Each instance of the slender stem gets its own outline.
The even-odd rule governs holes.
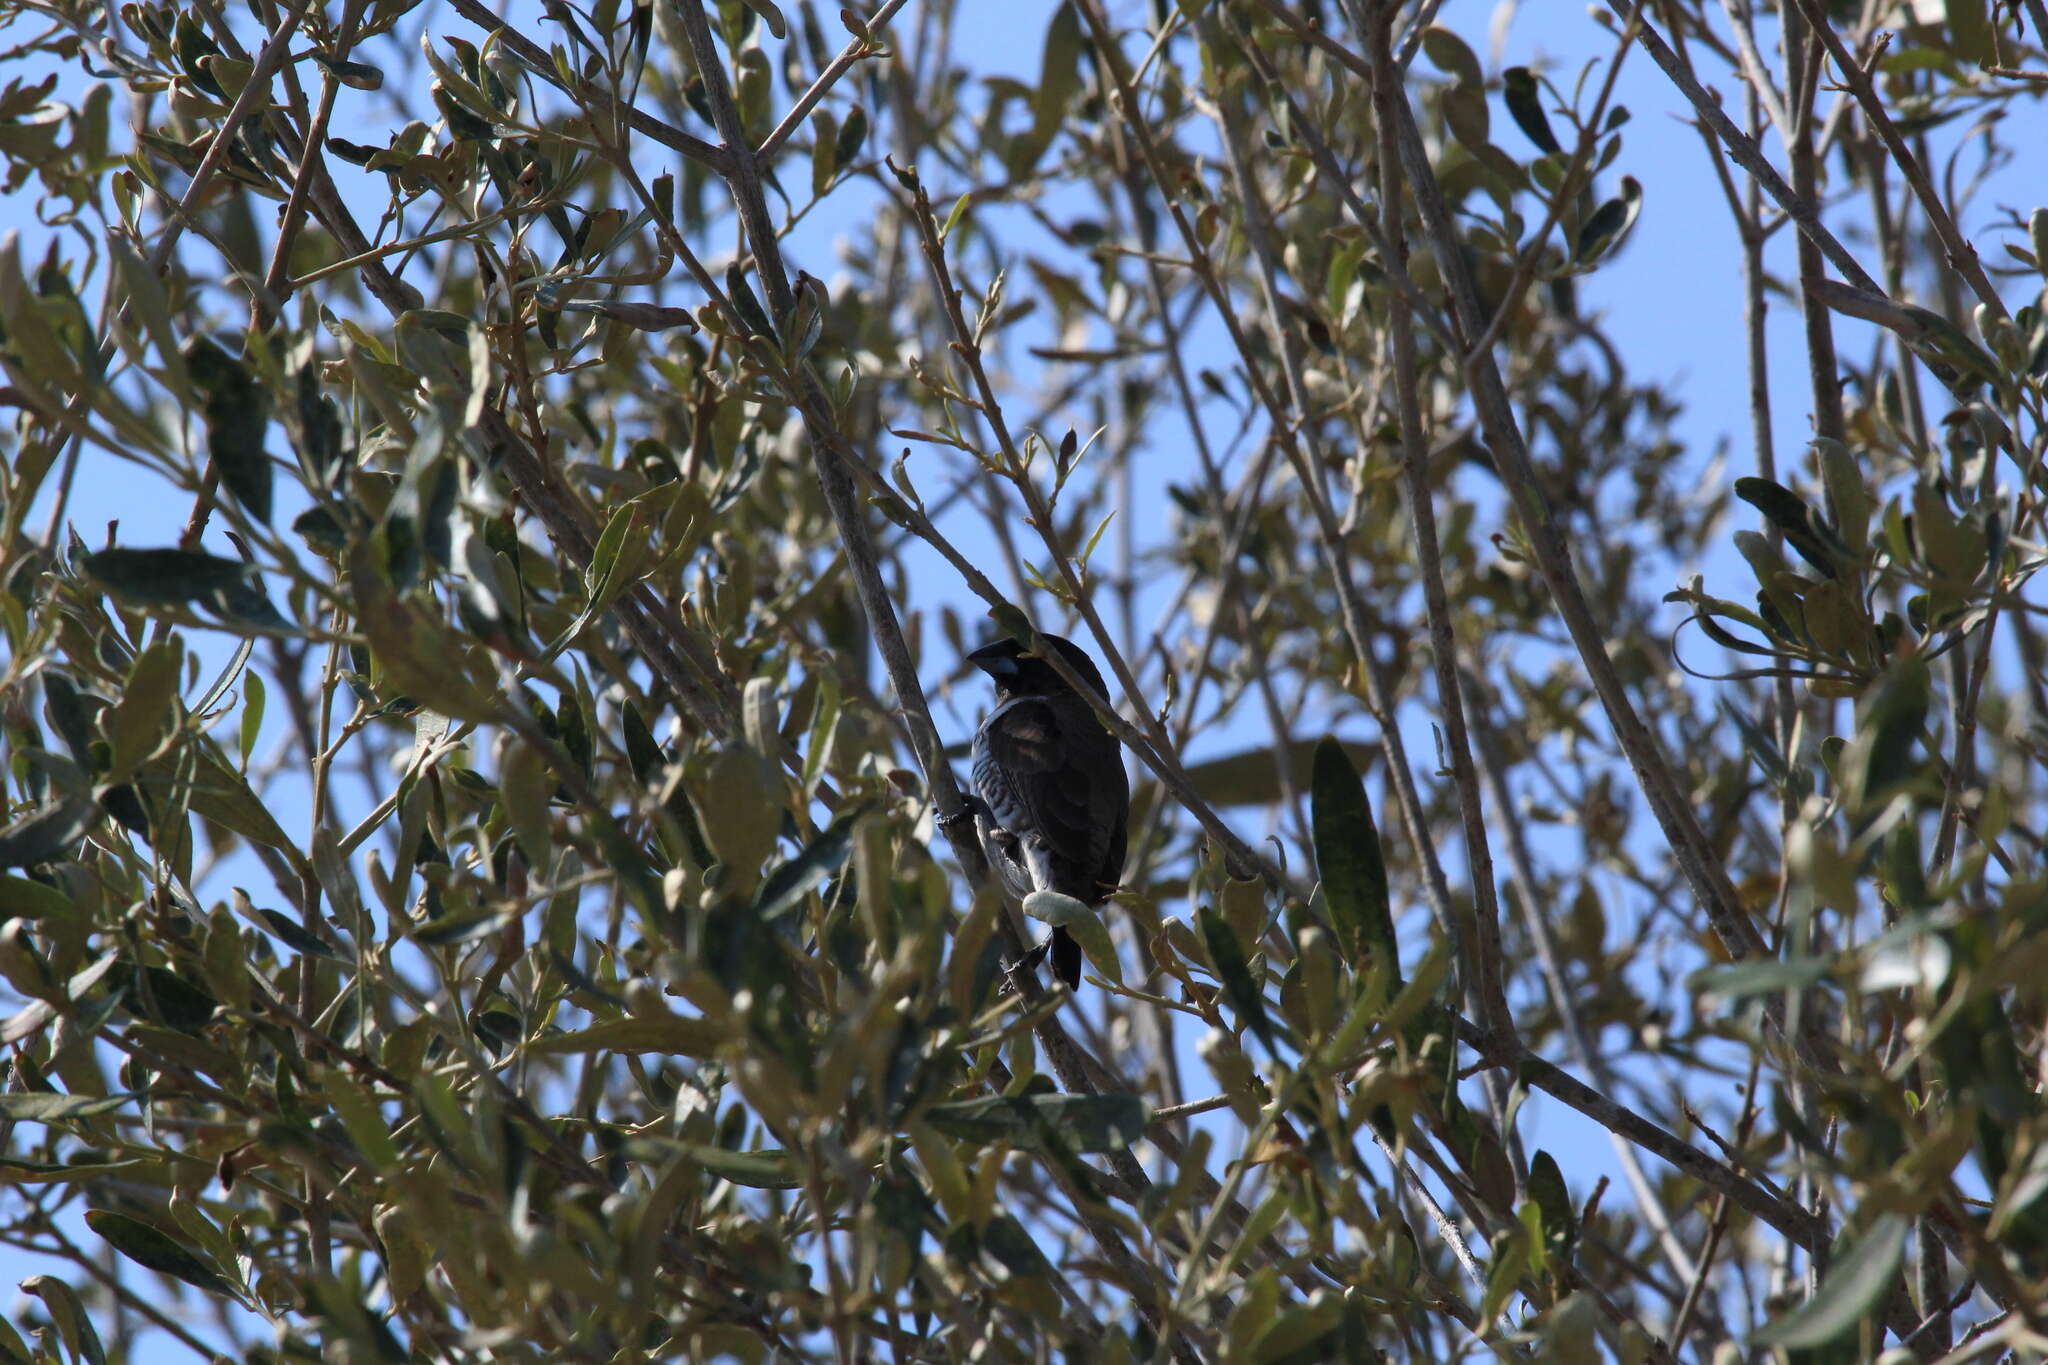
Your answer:
[[[1504,831],[1512,885],[1525,927],[1536,947],[1538,962],[1573,1059],[1602,1091],[1612,1093],[1616,1086],[1587,1031],[1548,918],[1541,910],[1534,863],[1526,838],[1523,821],[1517,817],[1506,777],[1506,764],[1498,727],[1489,723],[1483,698],[1477,709],[1480,752],[1496,817]],[[1675,1234],[1669,1213],[1641,1166],[1633,1146],[1616,1134],[1609,1133],[1630,1189],[1666,1260],[1682,1281],[1695,1273],[1696,1267]]]
[[[548,51],[506,24],[503,17],[478,0],[449,0],[450,7],[464,19],[491,34],[535,76],[580,100],[588,101],[597,111],[614,120],[623,118],[625,125],[715,172],[724,173],[728,168],[727,153],[587,83],[564,84]]]
[[[1303,449],[1304,434],[1257,365],[1246,362],[1245,372],[1257,399],[1272,424],[1272,439],[1294,468],[1317,523],[1319,543],[1339,596],[1342,622],[1365,683],[1365,702],[1380,726],[1389,757],[1388,771],[1411,843],[1418,849],[1431,899],[1440,922],[1455,930],[1456,921],[1434,854],[1432,840],[1394,726],[1392,683],[1373,652],[1370,619],[1341,552],[1342,533],[1325,500],[1316,470],[1321,466]],[[1097,52],[1114,83],[1112,102],[1127,128],[1189,254],[1190,261],[1239,357],[1256,355],[1228,295],[1209,262],[1209,258],[1172,187],[1176,184],[1141,113],[1142,104],[1098,0],[1080,0],[1079,9],[1090,29]]]
[[[269,38],[256,58],[251,73],[206,150],[187,187],[146,262],[153,273],[162,273],[167,267],[185,225],[192,220],[210,189],[212,180],[239,138],[241,127],[267,101],[270,81],[289,53],[292,37],[312,4],[312,0],[298,0],[281,25]]]
[[[1980,302],[1996,318],[2008,315],[2003,300],[1985,273],[1973,245],[1960,233],[1947,207],[1888,114],[1864,65],[1858,62],[1836,34],[1818,0],[1791,0],[1827,53],[1869,123],[1912,188],[1950,266],[1968,283]],[[1797,157],[1793,190],[1799,193]],[[1787,24],[1788,40],[1797,27]]]
[[[1419,395],[1421,383],[1413,326],[1405,298],[1394,296],[1388,318],[1393,354],[1393,383],[1402,454],[1401,472],[1431,641],[1431,656],[1447,748],[1458,795],[1474,910],[1472,990],[1487,1029],[1513,1037],[1516,1027],[1506,1003],[1497,893],[1477,771],[1472,756],[1458,667],[1458,655],[1436,526]],[[1398,80],[1392,47],[1393,6],[1389,5],[1369,35],[1374,68],[1373,97],[1379,152],[1381,232],[1391,252],[1388,269],[1406,271],[1406,240],[1393,106]]]
[[[1754,140],[1739,130],[1722,109],[1719,101],[1703,87],[1687,65],[1663,40],[1653,25],[1645,24],[1637,39],[1653,61],[1686,98],[1704,124],[1718,137],[1736,163],[1749,173],[1803,234],[1813,239],[1831,265],[1849,282],[1876,293],[1876,284],[1822,222],[1814,201],[1796,194],[1770,164]],[[1624,0],[1605,0],[1606,6],[1620,20],[1627,22]]]
[[[1814,286],[1825,279],[1825,263],[1814,238],[1803,234],[1797,238],[1797,258],[1811,393],[1813,426],[1816,437],[1841,441],[1847,429],[1830,312],[1813,294]],[[1818,63],[1806,60],[1807,49],[1799,25],[1785,25],[1791,129],[1788,146],[1792,191],[1804,201],[1818,202],[1818,160],[1814,132]]]
[[[1763,944],[1715,849],[1705,835],[1655,734],[1641,721],[1606,647],[1607,631],[1591,611],[1572,564],[1570,547],[1550,508],[1507,397],[1506,387],[1490,352],[1468,353],[1467,371],[1478,411],[1500,472],[1526,528],[1540,574],[1584,664],[1621,745],[1684,874],[1728,953],[1737,959],[1761,956]],[[1399,155],[1446,282],[1454,324],[1468,337],[1481,332],[1484,318],[1460,243],[1431,168],[1405,95],[1396,90],[1388,92],[1399,130]]]
[[[1476,1262],[1461,1232],[1422,1182],[1414,1178],[1403,1158],[1372,1125],[1367,1124],[1372,1139],[1393,1168],[1397,1180],[1403,1182],[1410,1193],[1427,1211],[1440,1237],[1473,1283],[1483,1288],[1487,1278]]]
[[[840,78],[857,63],[875,52],[877,46],[872,39],[857,37],[852,39],[794,103],[758,148],[756,154],[761,161],[770,161],[808,114]],[[863,26],[871,33],[887,24],[908,0],[887,0],[875,14],[864,21]]]

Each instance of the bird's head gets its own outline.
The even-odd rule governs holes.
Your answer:
[[[1040,632],[1036,637],[1038,652],[1028,652],[1011,637],[1001,637],[969,653],[967,660],[991,676],[996,685],[999,698],[1054,695],[1072,690],[1039,653],[1047,649],[1057,650],[1069,667],[1106,701],[1110,695],[1096,664],[1084,650],[1064,638]]]

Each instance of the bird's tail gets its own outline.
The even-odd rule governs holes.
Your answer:
[[[1052,931],[1048,943],[1050,963],[1055,976],[1073,990],[1077,990],[1080,983],[1083,964],[1083,953],[1078,943],[1065,928],[1055,926]]]

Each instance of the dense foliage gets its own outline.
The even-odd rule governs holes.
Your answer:
[[[981,5],[571,0],[500,13],[473,0],[8,0],[0,128],[9,191],[36,221],[0,248],[7,466],[0,491],[1,967],[8,988],[0,1240],[35,1269],[0,1354],[15,1359],[1107,1361],[2041,1359],[2048,1344],[2048,989],[2048,666],[2032,577],[2048,555],[2048,210],[1987,205],[1977,187],[2042,144],[2004,136],[2048,91],[2044,4],[1622,1],[1539,21],[1606,31],[1606,55],[1581,71],[1483,64],[1485,16],[1380,0],[1069,0],[1046,13],[1036,82],[984,74]],[[985,693],[963,651],[1034,627],[1075,637],[1104,665],[1137,795],[1125,887],[1105,914],[1053,900],[1092,960],[1078,997],[1009,969],[1038,925],[991,884],[953,769]],[[1649,65],[1700,138],[1743,261],[1748,350],[1698,361],[1751,373],[1750,441],[1722,467],[1675,434],[1681,393],[1636,375],[1581,288],[1618,259],[1644,206],[1616,74]],[[1772,379],[1768,304],[1802,317],[1804,384]],[[1778,449],[1772,409],[1810,414],[1812,445]]]

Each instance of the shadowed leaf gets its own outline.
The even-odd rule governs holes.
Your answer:
[[[88,1226],[123,1255],[149,1269],[171,1276],[210,1294],[227,1295],[233,1293],[230,1284],[201,1256],[150,1224],[111,1210],[93,1209],[84,1214]]]
[[[1400,960],[1392,923],[1386,868],[1364,785],[1342,745],[1328,736],[1317,744],[1314,759],[1312,817],[1315,848],[1324,894],[1340,944],[1354,966],[1362,967],[1368,955],[1379,957],[1390,974],[1390,987],[1397,990],[1402,982]]]

